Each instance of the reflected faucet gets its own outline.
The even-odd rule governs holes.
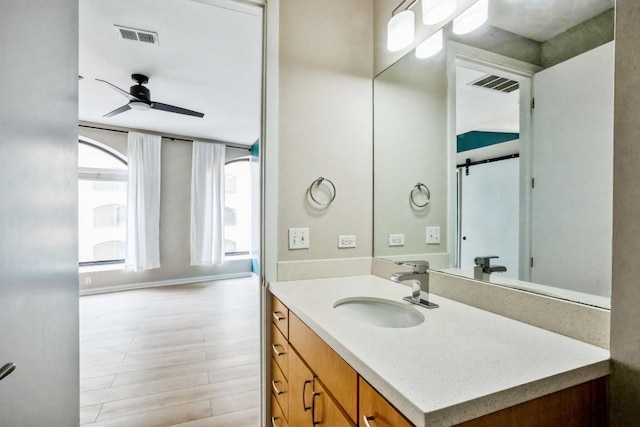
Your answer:
[[[496,256],[483,256],[481,257],[476,257],[474,260],[475,265],[474,270],[474,279],[486,281],[489,281],[491,273],[498,272],[506,272],[507,270],[505,266],[495,265],[491,267],[491,259],[496,259],[500,257]]]
[[[391,280],[398,283],[406,281],[412,281],[412,295],[402,299],[429,309],[438,307],[438,305],[428,301],[429,297],[429,272],[428,274],[429,265],[428,261],[420,260],[416,261],[404,261],[396,262],[397,265],[408,265],[413,267],[412,272],[398,272],[391,275]]]

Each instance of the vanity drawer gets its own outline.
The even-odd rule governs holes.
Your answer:
[[[353,427],[353,422],[343,413],[339,407],[333,400],[323,385],[315,378],[313,386],[313,393],[311,405],[312,407],[311,411],[312,425],[316,425],[328,427]]]
[[[282,333],[285,338],[288,338],[289,330],[289,313],[288,309],[282,302],[272,295],[272,321]]]
[[[272,357],[277,363],[285,377],[288,378],[288,361],[289,345],[286,339],[275,325],[272,325],[272,343],[271,347]]]
[[[284,418],[288,419],[288,403],[289,397],[288,388],[288,384],[287,380],[280,369],[276,362],[272,358],[271,375],[271,382],[270,384],[274,398],[277,402],[282,411]]]
[[[358,377],[356,372],[332,349],[296,316],[290,312],[289,327],[289,333],[290,343],[322,382],[353,421],[357,423],[357,395]]]
[[[359,403],[360,417],[358,427],[369,427],[364,418],[371,420],[369,425],[377,427],[410,427],[414,425],[409,422],[381,395],[364,380],[360,376],[359,381]]]
[[[288,427],[287,419],[284,416],[283,412],[278,403],[277,399],[273,395],[271,406],[271,422],[270,427]]]

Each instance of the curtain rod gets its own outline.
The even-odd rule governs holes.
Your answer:
[[[199,138],[187,139],[176,136],[170,135],[163,135],[159,133],[151,131],[139,130],[134,129],[128,130],[111,128],[107,128],[96,126],[81,124],[79,124],[79,127],[122,133],[127,133],[130,131],[148,133],[161,136],[163,138],[169,139],[173,141],[178,141],[191,142],[195,140],[211,143],[224,145],[228,147],[250,151],[251,151],[251,147],[246,146],[238,144],[224,142],[207,139]]]

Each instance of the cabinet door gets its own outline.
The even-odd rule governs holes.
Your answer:
[[[412,425],[382,396],[365,381],[359,377],[359,411],[360,417],[358,426],[363,427],[383,427],[411,427]],[[369,421],[364,421],[365,417]]]
[[[311,412],[312,424],[329,427],[353,427],[354,423],[346,416],[330,396],[324,386],[315,377],[313,386],[314,390],[312,398]]]
[[[290,350],[289,357],[289,420],[291,426],[302,427],[312,427],[311,412],[311,404],[313,393],[313,374],[294,350]]]

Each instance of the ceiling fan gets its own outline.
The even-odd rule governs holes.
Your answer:
[[[131,109],[142,111],[147,111],[151,109],[159,110],[202,118],[204,114],[199,112],[175,106],[153,101],[150,98],[150,90],[143,85],[148,83],[148,77],[141,74],[132,74],[131,78],[138,83],[130,87],[129,93],[104,80],[96,79],[96,81],[104,84],[129,99],[129,103],[122,106],[104,115],[103,117],[111,117]]]

